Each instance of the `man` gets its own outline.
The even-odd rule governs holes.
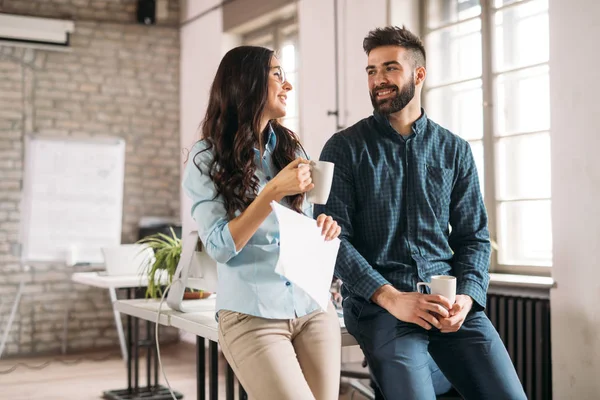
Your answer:
[[[426,74],[426,54],[421,40],[405,28],[388,27],[370,32],[362,44],[369,60],[366,69],[374,114],[351,127],[334,135],[324,146],[320,159],[335,163],[335,175],[328,204],[316,207],[316,212],[329,214],[342,226],[341,243],[335,274],[343,280],[344,314],[347,330],[356,338],[367,358],[373,376],[385,399],[435,399],[429,360],[429,353],[446,377],[465,399],[527,399],[504,345],[484,312],[488,282],[490,247],[486,213],[482,199],[476,167],[468,143],[429,119],[421,107],[421,93]],[[429,280],[434,275],[454,275],[457,279],[456,301],[452,305],[444,296],[416,293],[416,283]]]

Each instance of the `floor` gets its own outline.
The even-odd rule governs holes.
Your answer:
[[[100,352],[59,357],[49,357],[0,360],[0,395],[1,399],[22,400],[93,400],[102,399],[102,391],[126,388],[126,367],[117,349],[111,352]],[[184,342],[161,348],[162,360],[166,375],[173,389],[183,394],[185,399],[196,399],[195,360],[195,345]],[[339,400],[361,400],[365,398],[355,392],[353,399],[346,385],[342,385],[344,394],[340,396]],[[219,395],[219,399],[225,399],[224,386],[224,374],[221,370],[219,377],[222,391]],[[33,367],[44,367],[37,369],[28,369],[23,364]],[[142,384],[146,383],[143,373],[140,378]],[[165,386],[165,380],[161,375],[160,382]],[[15,367],[14,372],[4,373]],[[225,362],[220,362],[220,366],[224,366]]]

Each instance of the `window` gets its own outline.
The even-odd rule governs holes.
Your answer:
[[[280,121],[287,127],[300,136],[300,120],[298,104],[298,40],[298,26],[294,18],[269,24],[267,27],[244,35],[243,42],[246,45],[263,46],[274,50],[281,63],[287,79],[293,86],[293,90],[288,93],[287,104],[287,116]]]
[[[489,216],[490,234],[499,247],[492,255],[492,269],[499,272],[549,274],[552,261],[550,171],[549,50],[548,0],[427,0],[424,4],[424,38],[428,56],[428,71],[424,99],[430,117],[470,143],[476,162],[485,202]]]

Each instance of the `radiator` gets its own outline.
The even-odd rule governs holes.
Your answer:
[[[529,400],[552,400],[551,338],[550,331],[550,305],[548,299],[544,299],[510,296],[498,294],[489,294],[486,312],[491,321],[496,328],[509,353]]]

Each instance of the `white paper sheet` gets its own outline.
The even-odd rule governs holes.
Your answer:
[[[327,310],[331,296],[329,292],[340,242],[337,238],[327,242],[321,234],[321,228],[317,227],[316,220],[306,217],[273,201],[271,205],[279,222],[280,234],[280,256],[275,271],[302,289],[320,305],[323,310]]]

